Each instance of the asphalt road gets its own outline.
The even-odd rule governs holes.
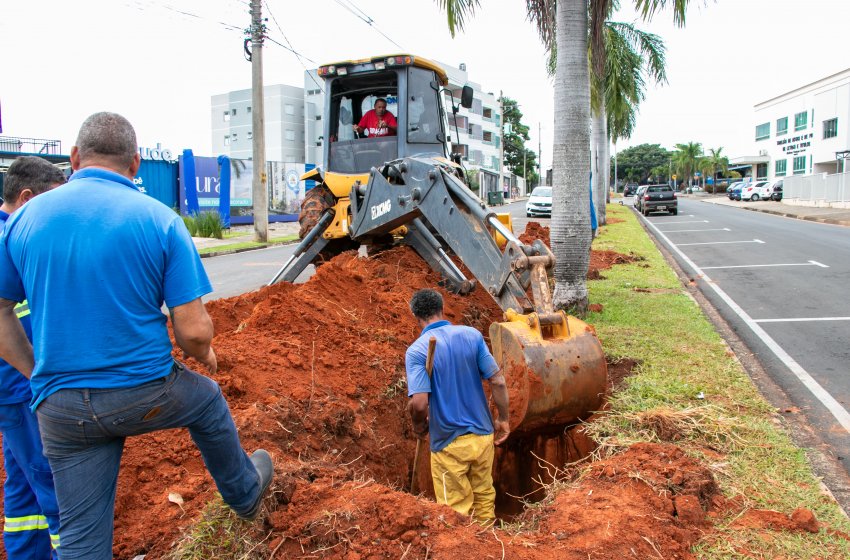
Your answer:
[[[679,199],[679,215],[653,214],[644,219],[648,229],[671,254],[745,344],[776,385],[792,403],[789,413],[803,415],[807,425],[825,445],[825,452],[845,477],[850,475],[850,327],[850,304],[847,281],[850,276],[850,231],[846,227],[802,221],[693,200]],[[845,479],[835,493],[847,511],[850,494]]]

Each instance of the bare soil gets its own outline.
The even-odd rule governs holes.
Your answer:
[[[516,558],[547,559],[692,558],[688,548],[712,527],[710,513],[730,506],[721,501],[711,471],[672,445],[638,444],[621,454],[589,465],[589,473],[577,481],[561,483],[557,493],[545,497],[539,482],[551,482],[566,462],[585,458],[594,446],[579,428],[561,429],[507,446],[497,452],[498,513],[518,530],[485,530],[433,500],[424,452],[419,475],[420,497],[408,494],[415,446],[407,411],[404,351],[420,332],[406,305],[415,289],[437,285],[439,279],[411,249],[395,248],[372,258],[359,258],[355,252],[343,253],[326,264],[304,285],[283,284],[206,304],[215,324],[219,372],[215,377],[229,403],[245,449],[267,448],[275,460],[275,480],[262,519],[250,527],[262,543],[254,552],[256,558],[336,558],[349,560],[388,558]],[[127,440],[116,500],[114,557],[128,560],[144,553],[149,560],[165,556],[217,492],[186,430],[171,430]],[[491,322],[501,320],[502,312],[483,289],[464,297],[444,292],[446,319],[475,327],[486,336]],[[800,513],[798,519],[745,516],[739,522],[791,530],[811,530],[818,522]],[[593,253],[590,275],[630,258],[610,252]],[[614,391],[636,364],[627,360],[611,364],[610,386]],[[525,236],[548,240],[548,229],[531,222]],[[505,488],[525,488],[522,492],[507,497]],[[543,500],[526,510],[522,503]]]

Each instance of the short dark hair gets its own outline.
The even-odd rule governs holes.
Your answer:
[[[410,308],[415,317],[422,320],[426,320],[438,315],[441,315],[443,310],[443,299],[440,293],[432,289],[423,289],[415,292],[410,301]]]
[[[76,142],[76,146],[81,160],[92,158],[104,157],[122,166],[131,164],[135,155],[138,151],[136,135],[133,127],[129,121],[119,114],[107,112],[99,112],[88,117],[81,126]]]
[[[3,186],[3,200],[9,203],[16,203],[24,189],[30,189],[34,195],[42,194],[58,184],[64,184],[66,180],[65,175],[54,165],[41,157],[31,156],[20,156],[8,168]]]
[[[386,105],[388,104],[385,98],[382,98],[380,97],[376,99],[373,105],[373,107],[377,105],[378,102],[384,102],[385,106]]]

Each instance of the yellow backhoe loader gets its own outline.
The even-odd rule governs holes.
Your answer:
[[[464,184],[460,156],[452,153],[449,135],[458,109],[455,95],[459,93],[461,106],[472,107],[473,91],[466,85],[458,92],[447,88],[448,76],[438,64],[416,56],[401,54],[335,63],[319,67],[318,74],[324,81],[324,136],[322,165],[301,177],[317,184],[306,194],[300,217],[302,242],[271,281],[294,281],[307,265],[363,245],[369,250],[395,244],[408,244],[443,277],[446,286],[459,294],[484,288],[504,310],[504,321],[490,325],[490,336],[494,354],[512,389],[512,402],[512,437],[575,422],[600,408],[606,388],[607,368],[602,348],[592,328],[578,319],[553,309],[549,280],[556,258],[540,240],[528,246],[515,237],[508,221],[496,215]],[[355,127],[380,98],[396,119],[396,130],[362,139]],[[467,278],[449,254],[458,257],[475,278]]]

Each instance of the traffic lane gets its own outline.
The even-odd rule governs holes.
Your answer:
[[[672,251],[684,270],[695,275],[698,286],[708,299],[721,313],[738,333],[750,349],[757,353],[764,363],[773,362],[771,353],[779,360],[784,368],[774,362],[773,367],[764,366],[777,378],[785,378],[789,392],[798,400],[804,397],[807,390],[820,402],[819,414],[822,411],[830,413],[846,432],[850,433],[850,412],[839,403],[835,396],[824,389],[810,372],[800,365],[796,358],[806,359],[808,352],[792,356],[779,342],[775,341],[761,325],[753,320],[746,308],[699,267],[682,249],[670,243],[654,224],[649,225]],[[795,376],[800,383],[794,383],[792,379],[785,377],[789,374]],[[804,339],[810,338],[803,334]]]
[[[266,285],[294,252],[298,244],[292,244],[261,249],[232,254],[205,258],[201,260],[215,291],[203,297],[204,301],[235,296],[256,290]],[[306,281],[314,272],[314,268],[311,264],[296,280],[297,283]]]

